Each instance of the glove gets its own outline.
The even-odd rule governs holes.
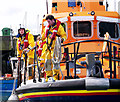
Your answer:
[[[29,52],[29,51],[26,47],[23,51],[24,54]]]
[[[65,42],[64,41],[64,38],[61,38],[61,43]]]

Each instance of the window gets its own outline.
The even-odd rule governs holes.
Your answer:
[[[103,5],[103,1],[99,1],[99,5]]]
[[[99,35],[100,37],[104,37],[104,33],[105,35],[107,31],[108,32],[111,38],[118,38],[119,37],[118,28],[117,24],[116,23],[104,22],[100,22],[99,25]]]
[[[68,7],[76,7],[76,0],[68,0]]]
[[[91,22],[87,21],[77,21],[73,23],[73,33],[74,37],[90,37],[91,35]]]
[[[57,3],[52,3],[52,7],[56,7],[57,5]]]

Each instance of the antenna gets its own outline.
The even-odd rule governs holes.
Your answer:
[[[116,0],[114,0],[114,11],[116,11]]]
[[[46,5],[47,13],[48,15],[48,0],[46,0]]]
[[[19,25],[21,29],[21,24],[19,24]]]
[[[106,11],[108,11],[108,1],[106,0]]]
[[[23,19],[23,23],[22,26],[26,28],[27,28],[27,13],[26,11]]]
[[[39,28],[40,30],[39,21],[39,13],[37,16],[37,34],[39,34],[40,33]]]
[[[27,12],[25,12],[25,28],[27,28]]]

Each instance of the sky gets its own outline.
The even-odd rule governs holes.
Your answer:
[[[46,8],[46,0],[0,0],[0,35],[2,34],[1,30],[5,27],[12,28],[14,32],[14,36],[15,35],[17,34],[17,30],[20,28],[20,24],[24,27],[25,27],[30,30],[32,34],[36,34],[40,33],[40,24],[42,21],[43,15],[47,13]],[[120,1],[120,0],[107,0],[109,4],[109,9],[110,11],[114,11],[115,7],[118,12],[119,5],[118,7],[118,1]],[[49,13],[51,13],[52,0],[47,0],[48,2]],[[114,1],[116,1],[117,2],[114,7]],[[120,3],[119,4],[120,6]]]
[[[2,30],[2,28],[7,27],[12,28],[14,31],[15,34],[20,27],[20,23],[23,27],[23,25],[26,26],[27,29],[31,29],[29,30],[33,33],[37,33],[38,31],[38,24],[39,26],[42,20],[43,16],[43,15],[47,13],[46,8],[46,0],[0,0],[0,30]],[[49,9],[51,6],[51,0],[48,0],[49,5]],[[50,13],[50,8],[49,11]],[[2,33],[1,31],[0,33]]]

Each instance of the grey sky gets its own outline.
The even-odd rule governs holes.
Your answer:
[[[9,27],[13,28],[13,29],[16,34],[18,27],[19,29],[19,24],[25,25],[25,21],[26,19],[27,27],[27,28],[31,30],[32,33],[36,33],[37,32],[36,28],[37,30],[37,26],[38,24],[37,23],[41,22],[43,15],[46,14],[46,0],[0,0],[0,30],[5,27]],[[38,14],[39,16],[39,22],[38,19]],[[49,2],[52,0],[48,0]],[[26,18],[25,20],[25,16],[26,14]],[[1,31],[0,33],[1,35]],[[50,7],[50,4],[49,5]]]
[[[19,24],[25,25],[26,22],[26,24],[28,29],[30,29],[31,33],[36,34],[34,33],[38,33],[38,25],[42,20],[43,15],[46,14],[46,0],[0,0],[0,30],[2,30],[2,28],[7,27],[11,27],[14,31],[15,35],[17,32],[18,27],[19,29]],[[112,11],[114,11],[114,6],[113,1],[117,1],[116,8],[117,10],[118,8],[118,4],[117,6],[119,0],[107,0],[109,3],[109,9]],[[48,0],[49,2],[49,11],[50,13],[51,4],[52,6],[51,1],[53,0]],[[0,32],[0,36],[2,33],[3,32]],[[25,20],[25,16],[26,14],[26,18]],[[38,16],[39,14],[39,18]]]

